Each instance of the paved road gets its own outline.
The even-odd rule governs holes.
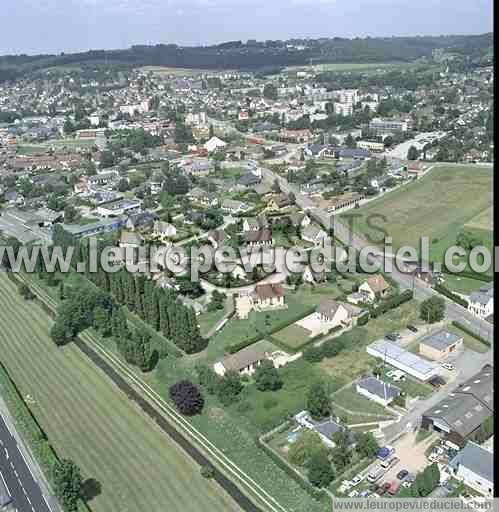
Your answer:
[[[295,196],[297,205],[305,210],[309,210],[311,215],[327,229],[333,229],[336,238],[349,247],[353,247],[359,251],[365,246],[373,245],[351,231],[346,224],[323,209],[317,208],[312,201],[284,178],[278,176],[269,169],[263,169],[262,173],[268,179],[278,179],[281,189],[287,193],[292,192]],[[446,298],[446,317],[449,321],[457,320],[463,323],[473,331],[492,342],[493,338],[493,325],[472,315],[467,309]],[[392,267],[391,277],[399,283],[401,289],[414,289],[415,299],[422,300],[439,294],[421,281],[414,279],[412,274],[401,272],[394,263]],[[384,254],[380,249],[378,253],[368,258],[368,262],[382,261]]]
[[[427,410],[435,405],[447,396],[451,390],[470,378],[479,371],[486,363],[492,363],[492,351],[482,354],[470,351],[466,351],[459,357],[460,361],[454,362],[459,371],[457,378],[429,396],[427,399],[418,401],[414,407],[398,422],[388,426],[382,431],[385,437],[385,441],[389,443],[403,432],[411,430],[419,425],[422,414]]]
[[[51,512],[43,496],[39,485],[33,476],[14,438],[11,434],[3,418],[0,415],[0,470],[10,493],[13,499],[13,507],[19,512]]]

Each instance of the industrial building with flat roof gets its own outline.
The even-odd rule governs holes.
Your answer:
[[[374,343],[365,348],[367,353],[375,357],[383,359],[386,363],[422,381],[427,381],[432,377],[438,374],[440,368],[438,364],[424,359],[404,349],[393,343],[383,340]]]
[[[427,336],[420,340],[419,349],[420,354],[432,360],[442,360],[452,353],[463,347],[463,337],[448,331],[442,329]]]

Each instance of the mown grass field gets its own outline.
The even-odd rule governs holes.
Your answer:
[[[238,506],[215,482],[202,478],[197,465],[144,415],[74,345],[57,348],[48,335],[52,321],[37,304],[20,299],[15,286],[0,272],[0,348],[0,358],[24,396],[30,395],[30,407],[60,456],[73,459],[82,469],[84,478],[97,480],[101,486],[101,492],[89,502],[94,512],[133,512],[143,510],[162,512],[166,510],[199,511],[238,511]]]
[[[272,335],[272,337],[276,339],[283,344],[293,349],[294,349],[299,347],[310,339],[311,331],[308,330],[297,324],[292,324]]]
[[[493,173],[491,168],[471,166],[455,166],[449,165],[435,168],[426,175],[415,182],[408,184],[373,201],[354,212],[360,216],[355,219],[354,228],[359,234],[372,237],[373,242],[382,238],[381,233],[367,224],[368,218],[374,215],[383,215],[387,218],[384,222],[378,217],[372,223],[383,227],[392,238],[394,250],[404,245],[409,245],[419,250],[419,239],[424,236],[429,237],[430,261],[443,261],[443,255],[448,247],[455,245],[457,234],[463,229],[479,236],[483,244],[491,250],[492,244],[492,226],[490,212],[493,200],[492,193],[492,181]]]

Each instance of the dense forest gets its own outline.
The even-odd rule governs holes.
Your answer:
[[[114,66],[131,66],[154,65],[202,69],[246,69],[250,70],[316,63],[412,61],[418,58],[431,57],[433,49],[442,49],[465,58],[476,61],[492,55],[493,33],[477,35],[425,36],[376,38],[325,38],[314,40],[267,41],[263,42],[251,41],[246,42],[234,41],[211,46],[189,47],[182,47],[175,44],[137,45],[121,50],[94,50],[80,53],[53,55],[24,55],[0,57],[0,81],[14,79],[47,67],[90,63]]]

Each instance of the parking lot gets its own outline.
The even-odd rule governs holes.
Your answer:
[[[395,449],[395,456],[400,459],[399,462],[390,468],[381,479],[381,483],[390,482],[397,479],[397,474],[404,469],[414,475],[423,470],[430,463],[424,453],[427,449],[437,438],[436,434],[430,436],[416,444],[416,432],[410,432],[404,436],[393,445]]]

